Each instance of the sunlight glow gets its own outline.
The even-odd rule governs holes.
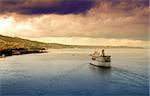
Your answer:
[[[4,18],[0,19],[0,31],[2,27],[2,29],[3,29],[8,27],[12,25],[13,21],[14,21],[13,18],[9,17],[10,18]]]
[[[44,42],[49,43],[59,43],[63,44],[76,45],[96,45],[100,46],[98,45],[103,46],[124,46],[139,47],[146,47],[148,46],[148,42],[140,40],[124,39],[114,39],[108,38],[110,39],[106,38],[97,38],[81,37],[46,37],[42,38],[26,38],[28,39],[36,41]]]

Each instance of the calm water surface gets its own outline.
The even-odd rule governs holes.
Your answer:
[[[100,68],[90,65],[90,59],[89,54],[95,50],[93,49],[50,49],[48,53],[23,55],[7,57],[8,58],[0,58],[0,96],[148,96],[149,91],[148,58],[148,49],[106,49],[106,54],[112,55],[112,63],[111,61],[112,68],[108,69],[104,68]]]

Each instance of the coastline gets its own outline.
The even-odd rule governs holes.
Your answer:
[[[82,47],[76,47],[72,48],[8,48],[1,50],[0,51],[0,58],[2,58],[10,56],[22,55],[27,54],[42,53],[48,53],[48,50],[51,49],[99,49],[99,48],[103,49],[103,47],[94,47],[90,48],[92,47],[87,48],[86,46],[86,48]],[[110,47],[106,49],[134,49],[132,48],[139,49],[146,49],[148,48],[134,47]]]
[[[47,53],[46,49],[44,48],[8,48],[6,49],[0,50],[0,58],[9,57],[7,56],[21,55],[26,54],[39,53]]]

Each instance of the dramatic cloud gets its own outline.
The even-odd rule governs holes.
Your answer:
[[[95,0],[1,0],[0,3],[0,11],[1,13],[10,12],[15,12],[21,14],[48,14],[52,13],[59,14],[68,14],[73,13],[71,14],[83,13],[90,9],[90,8],[94,6],[95,2]]]
[[[98,7],[99,6],[101,11],[106,11],[110,10],[110,8],[113,10],[117,10],[130,12],[130,11],[135,9],[138,8],[142,8],[149,5],[148,2],[149,4],[148,0],[0,0],[0,11],[1,13],[10,12],[14,12],[22,14],[52,14],[50,13],[59,14],[70,14],[84,13],[88,10],[96,6]]]
[[[25,38],[36,38],[59,37],[72,38],[76,37],[87,38],[96,38],[115,39],[120,40],[124,39],[137,40],[148,40],[148,30],[149,24],[148,20],[150,11],[149,10],[149,0],[0,0],[0,34],[4,35],[24,37]],[[101,39],[96,39],[99,40]]]

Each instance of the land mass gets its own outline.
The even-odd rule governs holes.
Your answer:
[[[46,52],[46,49],[51,48],[69,48],[72,46],[60,44],[54,43],[46,43],[35,41],[33,41],[29,40],[16,37],[12,37],[0,35],[0,57],[15,55],[25,54],[34,53],[41,53]]]
[[[135,47],[121,46],[91,46],[75,45],[69,45],[54,43],[46,43],[35,41],[33,41],[29,40],[16,37],[12,37],[0,35],[0,57],[15,55],[25,54],[34,53],[41,53],[46,52],[46,49],[53,48],[53,49],[68,48],[106,48],[104,47],[111,48],[135,48]],[[141,47],[136,47],[137,48],[143,48]]]

